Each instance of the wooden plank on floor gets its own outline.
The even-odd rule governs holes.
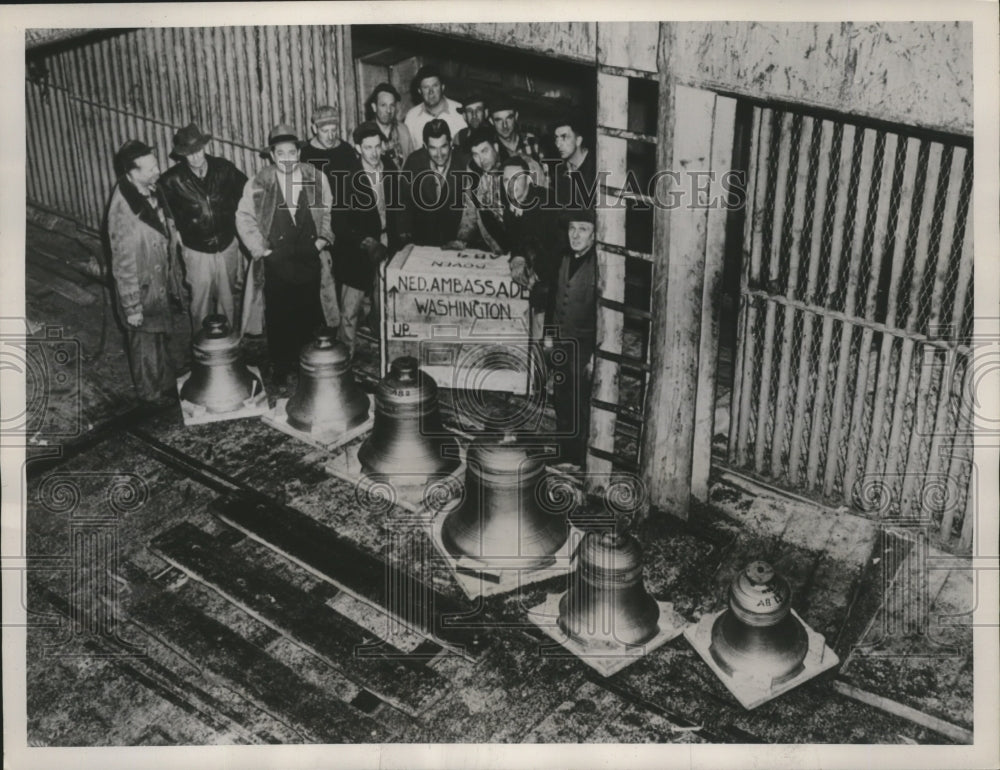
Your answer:
[[[372,634],[335,612],[319,597],[305,592],[257,567],[233,550],[220,548],[213,538],[186,521],[158,536],[151,543],[152,550],[162,558],[341,672],[385,701],[415,716],[448,689],[448,682],[417,660],[408,660],[404,652],[383,644],[376,658],[358,654],[357,647],[378,641]]]
[[[57,275],[50,273],[43,267],[27,262],[26,267],[26,274],[46,285],[53,291],[73,302],[83,305],[90,305],[95,303],[100,299],[96,295],[74,283]]]
[[[125,618],[223,680],[247,699],[283,721],[291,722],[305,741],[333,743],[385,741],[393,738],[382,724],[301,678],[294,671],[270,657],[264,651],[229,628],[155,585],[141,571],[126,567],[123,574],[137,599],[128,609]]]
[[[486,643],[489,627],[478,623],[463,623],[457,616],[470,614],[472,603],[462,603],[445,596],[396,567],[362,551],[329,528],[295,509],[279,505],[261,496],[248,494],[231,494],[218,499],[213,505],[214,511],[224,522],[360,599],[370,601],[390,612],[386,598],[387,586],[407,586],[406,618],[399,618],[407,623],[419,618],[419,626],[436,640],[467,655],[477,655]]]

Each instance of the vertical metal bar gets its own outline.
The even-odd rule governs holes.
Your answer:
[[[169,122],[176,127],[184,126],[188,121],[198,119],[191,107],[191,93],[185,81],[188,63],[185,47],[185,40],[186,30],[179,28],[170,29],[169,46],[171,56],[165,64],[166,80],[170,87],[171,97],[169,104],[170,110]]]
[[[281,93],[280,74],[278,63],[279,56],[277,34],[274,27],[266,27],[264,38],[266,42],[265,48],[261,52],[262,57],[266,57],[266,61],[268,65],[268,81],[269,87],[267,91],[269,114],[271,124],[285,121],[281,106]]]
[[[889,326],[900,326],[896,317],[904,265],[910,242],[910,219],[913,207],[919,203],[914,187],[920,153],[920,141],[911,138],[905,145],[906,158],[896,231],[896,239],[889,282],[889,292],[885,323]],[[885,455],[882,450],[882,426],[885,420],[886,401],[889,387],[889,373],[897,340],[892,334],[883,334],[878,366],[878,380],[876,384],[864,471],[865,478],[874,478]],[[934,195],[924,197],[919,223],[921,236],[917,242],[917,250],[926,253],[927,247],[926,233],[930,221]],[[862,437],[855,435],[854,446],[860,445]],[[929,170],[933,178],[937,178],[936,170],[931,166]],[[894,393],[895,402],[899,403],[900,393]]]
[[[914,344],[912,339],[904,338],[902,342],[895,394],[891,430],[889,436],[889,445],[884,474],[889,478],[895,475],[900,459],[903,442],[902,435],[904,414],[906,409],[913,350]],[[910,304],[905,326],[907,331],[914,331],[919,313],[919,299],[928,257],[926,238],[922,238],[923,242],[919,242],[914,256],[913,277],[910,288]],[[926,231],[922,231],[922,236],[926,236]],[[909,140],[915,144],[918,140]]]
[[[781,261],[782,229],[786,202],[787,174],[791,143],[792,114],[785,112],[782,121],[776,177],[776,189],[774,194],[772,236],[770,246],[768,277],[769,292],[779,278]],[[767,301],[762,356],[760,394],[758,402],[758,410],[755,451],[755,469],[758,474],[764,473],[766,434],[769,412],[773,405],[771,397],[771,373],[773,365],[777,303]],[[772,443],[776,440],[772,434]]]
[[[292,61],[290,84],[288,89],[290,96],[290,121],[300,133],[300,138],[305,138],[306,124],[303,117],[305,98],[303,79],[303,73],[300,65],[302,50],[302,27],[285,27],[284,31],[287,48],[285,61]]]
[[[81,72],[78,51],[74,50],[65,54],[63,70],[66,75],[65,84],[67,89],[66,104],[74,130],[77,150],[76,157],[78,167],[86,171],[81,176],[81,182],[85,190],[87,221],[99,228],[102,224],[105,195],[99,190],[100,180],[90,160],[94,141],[92,128],[88,129],[83,106],[72,97],[83,92],[80,82]]]
[[[808,192],[808,174],[810,142],[805,139],[807,127],[811,130],[816,126],[816,121],[802,117],[798,138],[792,144],[797,144],[796,175],[793,192],[791,232],[788,258],[789,264],[785,296],[789,299],[794,299],[797,293],[798,277],[801,262],[802,232],[804,226],[806,197]],[[795,318],[799,312],[787,305],[784,312],[778,381],[775,404],[774,432],[772,441],[770,465],[772,478],[784,475],[785,469],[782,463],[782,455],[784,436],[787,424],[789,401],[793,396],[790,390],[790,377]],[[791,169],[792,161],[788,163]]]
[[[93,104],[91,111],[95,135],[98,140],[91,148],[95,156],[93,161],[106,196],[113,185],[107,173],[107,165],[116,149],[107,127],[105,118],[100,107],[100,97],[96,86],[93,82],[101,78],[93,47],[82,49],[81,55],[85,68],[85,80],[90,86],[89,90],[92,95]]]
[[[744,335],[739,339],[742,350],[742,388],[739,415],[737,454],[737,465],[744,468],[749,461],[748,454],[750,439],[749,426],[753,386],[756,374],[754,357],[756,319],[757,313],[756,300],[748,295],[747,291],[751,283],[756,285],[759,281],[762,260],[760,224],[765,214],[763,203],[766,197],[766,163],[771,142],[771,134],[775,117],[773,110],[755,108],[759,130],[759,140],[757,144],[754,170],[755,200],[748,199],[752,206],[751,215],[746,218],[744,228],[744,241],[750,244],[749,260],[745,259],[741,277],[741,302],[745,303],[745,314]]]
[[[242,29],[246,45],[247,59],[246,63],[247,83],[250,99],[251,145],[262,147],[266,139],[266,128],[263,128],[266,119],[264,115],[264,107],[262,103],[262,87],[258,66],[260,54],[257,41],[254,35],[254,30],[247,28]],[[246,169],[249,175],[253,171],[249,167]]]
[[[950,388],[953,381],[959,355],[957,351],[950,351],[949,364],[942,378],[941,397],[935,422],[934,437],[930,451],[935,471],[944,458],[945,452],[942,443],[946,435],[949,412]],[[960,323],[973,269],[972,238],[971,228],[965,228],[962,245],[958,280],[952,314],[953,324]],[[962,411],[971,410],[972,394],[963,387],[958,391],[959,413],[952,436],[952,446],[971,442],[971,435],[962,435],[969,421]],[[945,508],[942,512],[940,534],[943,539],[950,539],[955,513],[954,508]],[[954,186],[960,186],[961,170],[967,158],[958,158],[960,153],[956,151],[953,161]],[[967,358],[964,363],[967,371],[972,367]],[[949,468],[948,479],[955,479]],[[972,526],[970,522],[963,522],[963,534],[965,525]],[[971,497],[974,493],[971,488],[968,493]],[[932,473],[929,467],[928,476]]]
[[[947,477],[957,488],[965,466],[970,465],[973,446],[973,433],[971,429],[972,403],[972,396],[975,386],[971,380],[974,375],[972,362],[967,359],[963,374],[959,403],[959,410],[956,421],[954,439]],[[975,498],[975,477],[970,473],[969,486],[966,495],[966,509],[962,528],[960,545],[966,548],[971,542],[973,522],[975,511],[967,502]],[[943,509],[941,532],[950,539],[955,513],[954,506],[959,503],[955,500],[952,507]],[[972,240],[970,232],[965,241],[966,245]],[[963,244],[963,258],[967,247]]]
[[[847,428],[844,424],[848,362],[853,325],[846,321],[841,324],[841,336],[830,426],[828,434],[826,464],[824,478],[824,495],[832,496],[838,470],[841,437]],[[856,313],[856,297],[860,276],[861,255],[867,220],[871,175],[861,172],[857,181],[857,193],[854,199],[854,230],[849,253],[849,273],[845,292],[844,313],[850,315]],[[855,146],[852,151],[857,155],[858,143],[861,143],[860,170],[872,169],[874,156],[875,132],[869,128],[855,132]],[[852,166],[852,184],[855,170]]]
[[[814,129],[815,135],[819,139],[812,228],[809,248],[808,267],[804,301],[811,304],[815,301],[827,208],[827,197],[832,159],[833,126],[827,121],[816,120]],[[800,484],[800,466],[806,452],[804,441],[807,408],[809,401],[809,383],[811,370],[814,363],[819,371],[825,370],[825,363],[821,360],[814,361],[812,349],[814,314],[804,313],[797,382],[795,390],[796,398],[789,455],[788,478],[792,485]],[[815,420],[810,425],[810,433],[820,432],[820,426]],[[814,390],[813,399],[819,396]]]
[[[230,98],[234,108],[239,113],[234,113],[231,138],[251,146],[255,144],[254,133],[249,111],[249,93],[245,45],[241,44],[240,32],[230,27],[225,27],[226,46],[229,52],[224,60],[226,65],[230,86]],[[235,164],[249,174],[250,168],[247,163],[246,150],[238,150],[239,160],[234,159]]]
[[[890,229],[895,231],[895,248],[893,253],[886,324],[892,326],[895,322],[895,307],[901,273],[907,247],[915,178],[918,162],[918,143],[900,143],[896,134],[886,135],[881,177],[889,183],[880,187],[880,197],[872,244],[871,273],[865,304],[861,317],[867,320],[874,320],[878,289],[889,240],[892,236]],[[843,492],[845,501],[850,506],[858,470],[858,459],[864,439],[868,436],[868,463],[879,457],[882,415],[885,393],[875,397],[869,431],[865,431],[862,421],[867,398],[869,374],[873,364],[872,329],[866,326],[862,331],[851,421],[853,429],[847,438],[848,445],[844,471]],[[895,339],[891,334],[882,334],[882,358],[879,364],[879,380],[888,374],[889,358]],[[895,221],[887,225],[886,218],[894,189],[900,189],[898,201],[892,215]],[[901,180],[897,178],[897,169],[901,154],[905,154],[905,163]],[[863,478],[873,479],[873,468],[866,463]],[[880,242],[876,251],[876,239]]]
[[[953,228],[943,227],[935,254],[931,254],[934,213],[941,203],[939,199],[939,171],[943,166],[942,145],[932,142],[930,150],[929,172],[925,186],[925,195],[916,247],[919,252],[927,252],[927,259],[934,259],[935,270],[931,291],[930,330],[937,326],[940,315],[952,243]],[[901,496],[901,510],[907,511],[911,509],[915,484],[918,478],[926,482],[931,481],[930,468],[938,465],[928,453],[924,467],[920,467],[920,446],[927,436],[928,413],[934,407],[929,404],[931,377],[938,368],[939,352],[934,346],[922,345],[916,352],[921,362],[919,366],[920,378],[916,390],[914,418],[911,423]],[[960,166],[954,184],[950,185],[944,207],[944,222],[955,222],[961,176]],[[937,390],[938,405],[941,403],[942,392]],[[915,281],[919,298],[921,281]],[[929,516],[934,512],[920,511]],[[919,307],[914,311],[919,315]]]
[[[754,210],[756,198],[756,181],[761,167],[755,156],[752,164],[748,157],[746,201],[745,205],[749,207],[749,214],[744,218],[743,241],[741,248],[740,281],[740,291],[738,295],[736,347],[732,360],[733,372],[733,386],[730,403],[730,424],[728,440],[728,460],[731,465],[739,465],[738,448],[743,440],[739,425],[743,413],[742,408],[743,388],[750,389],[745,379],[743,361],[746,342],[748,336],[747,315],[750,307],[745,294],[746,286],[745,276],[749,273],[749,256],[752,249]],[[760,154],[761,109],[755,106],[751,110],[750,146],[756,155]]]
[[[134,70],[134,76],[139,88],[139,93],[135,98],[141,102],[137,107],[137,112],[150,117],[163,119],[162,116],[157,115],[154,103],[150,96],[149,84],[150,80],[150,67],[149,46],[152,36],[149,29],[135,30],[127,36],[129,46],[128,51]]]

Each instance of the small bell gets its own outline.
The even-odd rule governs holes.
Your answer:
[[[345,344],[336,341],[334,329],[321,326],[315,333],[313,341],[304,347],[300,355],[300,377],[295,391],[286,405],[287,420],[290,426],[303,432],[346,431],[363,424],[369,417],[369,399],[354,380],[350,367],[350,354]]]
[[[646,591],[642,576],[641,548],[633,534],[616,530],[587,532],[576,552],[577,566],[570,578],[569,589],[560,601],[558,623],[560,629],[570,637],[588,647],[618,648],[624,645],[641,645],[653,639],[659,631],[659,607],[655,599]]]
[[[530,446],[520,442],[511,434],[503,438],[482,436],[471,443],[468,451],[464,502],[449,513],[443,524],[441,534],[443,544],[454,556],[469,558],[487,567],[533,569],[547,564],[567,540],[568,528],[565,513],[546,506],[545,487],[547,481],[544,462]]]
[[[365,474],[376,474],[403,485],[424,483],[433,476],[449,474],[460,465],[456,438],[444,429],[439,409],[436,383],[420,369],[415,358],[405,355],[391,362],[389,374],[378,383],[375,395],[375,414],[372,432],[359,449],[358,458]]]
[[[808,637],[802,624],[791,613],[791,593],[789,583],[764,561],[754,561],[735,577],[729,590],[729,608],[716,619],[712,627],[710,652],[715,662],[729,675],[745,674],[760,679],[770,680],[772,686],[788,681],[800,673],[809,647]]]
[[[238,336],[230,330],[226,316],[214,314],[204,318],[202,327],[193,340],[193,362],[191,374],[181,389],[181,399],[200,406],[212,413],[222,413],[235,411],[243,407],[245,401],[253,395],[262,392],[263,386],[259,379],[243,364]]]

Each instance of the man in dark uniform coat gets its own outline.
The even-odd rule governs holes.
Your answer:
[[[551,356],[551,369],[554,375],[553,395],[558,434],[561,438],[562,457],[567,462],[582,466],[585,462],[589,431],[590,400],[594,354],[596,347],[596,303],[597,263],[595,245],[595,218],[593,209],[567,209],[561,217],[566,225],[567,244],[558,266],[551,292],[549,321],[557,333],[556,347],[566,351],[566,356]]]

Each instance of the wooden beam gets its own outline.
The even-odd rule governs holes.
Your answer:
[[[687,519],[692,490],[692,467],[697,436],[699,459],[698,494],[707,497],[707,466],[711,440],[717,336],[717,322],[713,323],[714,298],[719,286],[725,219],[720,211],[700,206],[692,193],[691,177],[686,173],[681,178],[685,194],[680,207],[654,209],[654,226],[650,380],[647,391],[647,423],[642,445],[642,475],[648,491],[651,507]],[[675,31],[671,23],[661,25],[659,59],[660,126],[657,141],[657,169],[682,172],[710,171],[717,163],[719,172],[730,170],[736,102],[708,91],[675,85],[670,50]],[[710,194],[718,194],[718,184],[709,186]],[[696,432],[699,411],[703,417]]]

